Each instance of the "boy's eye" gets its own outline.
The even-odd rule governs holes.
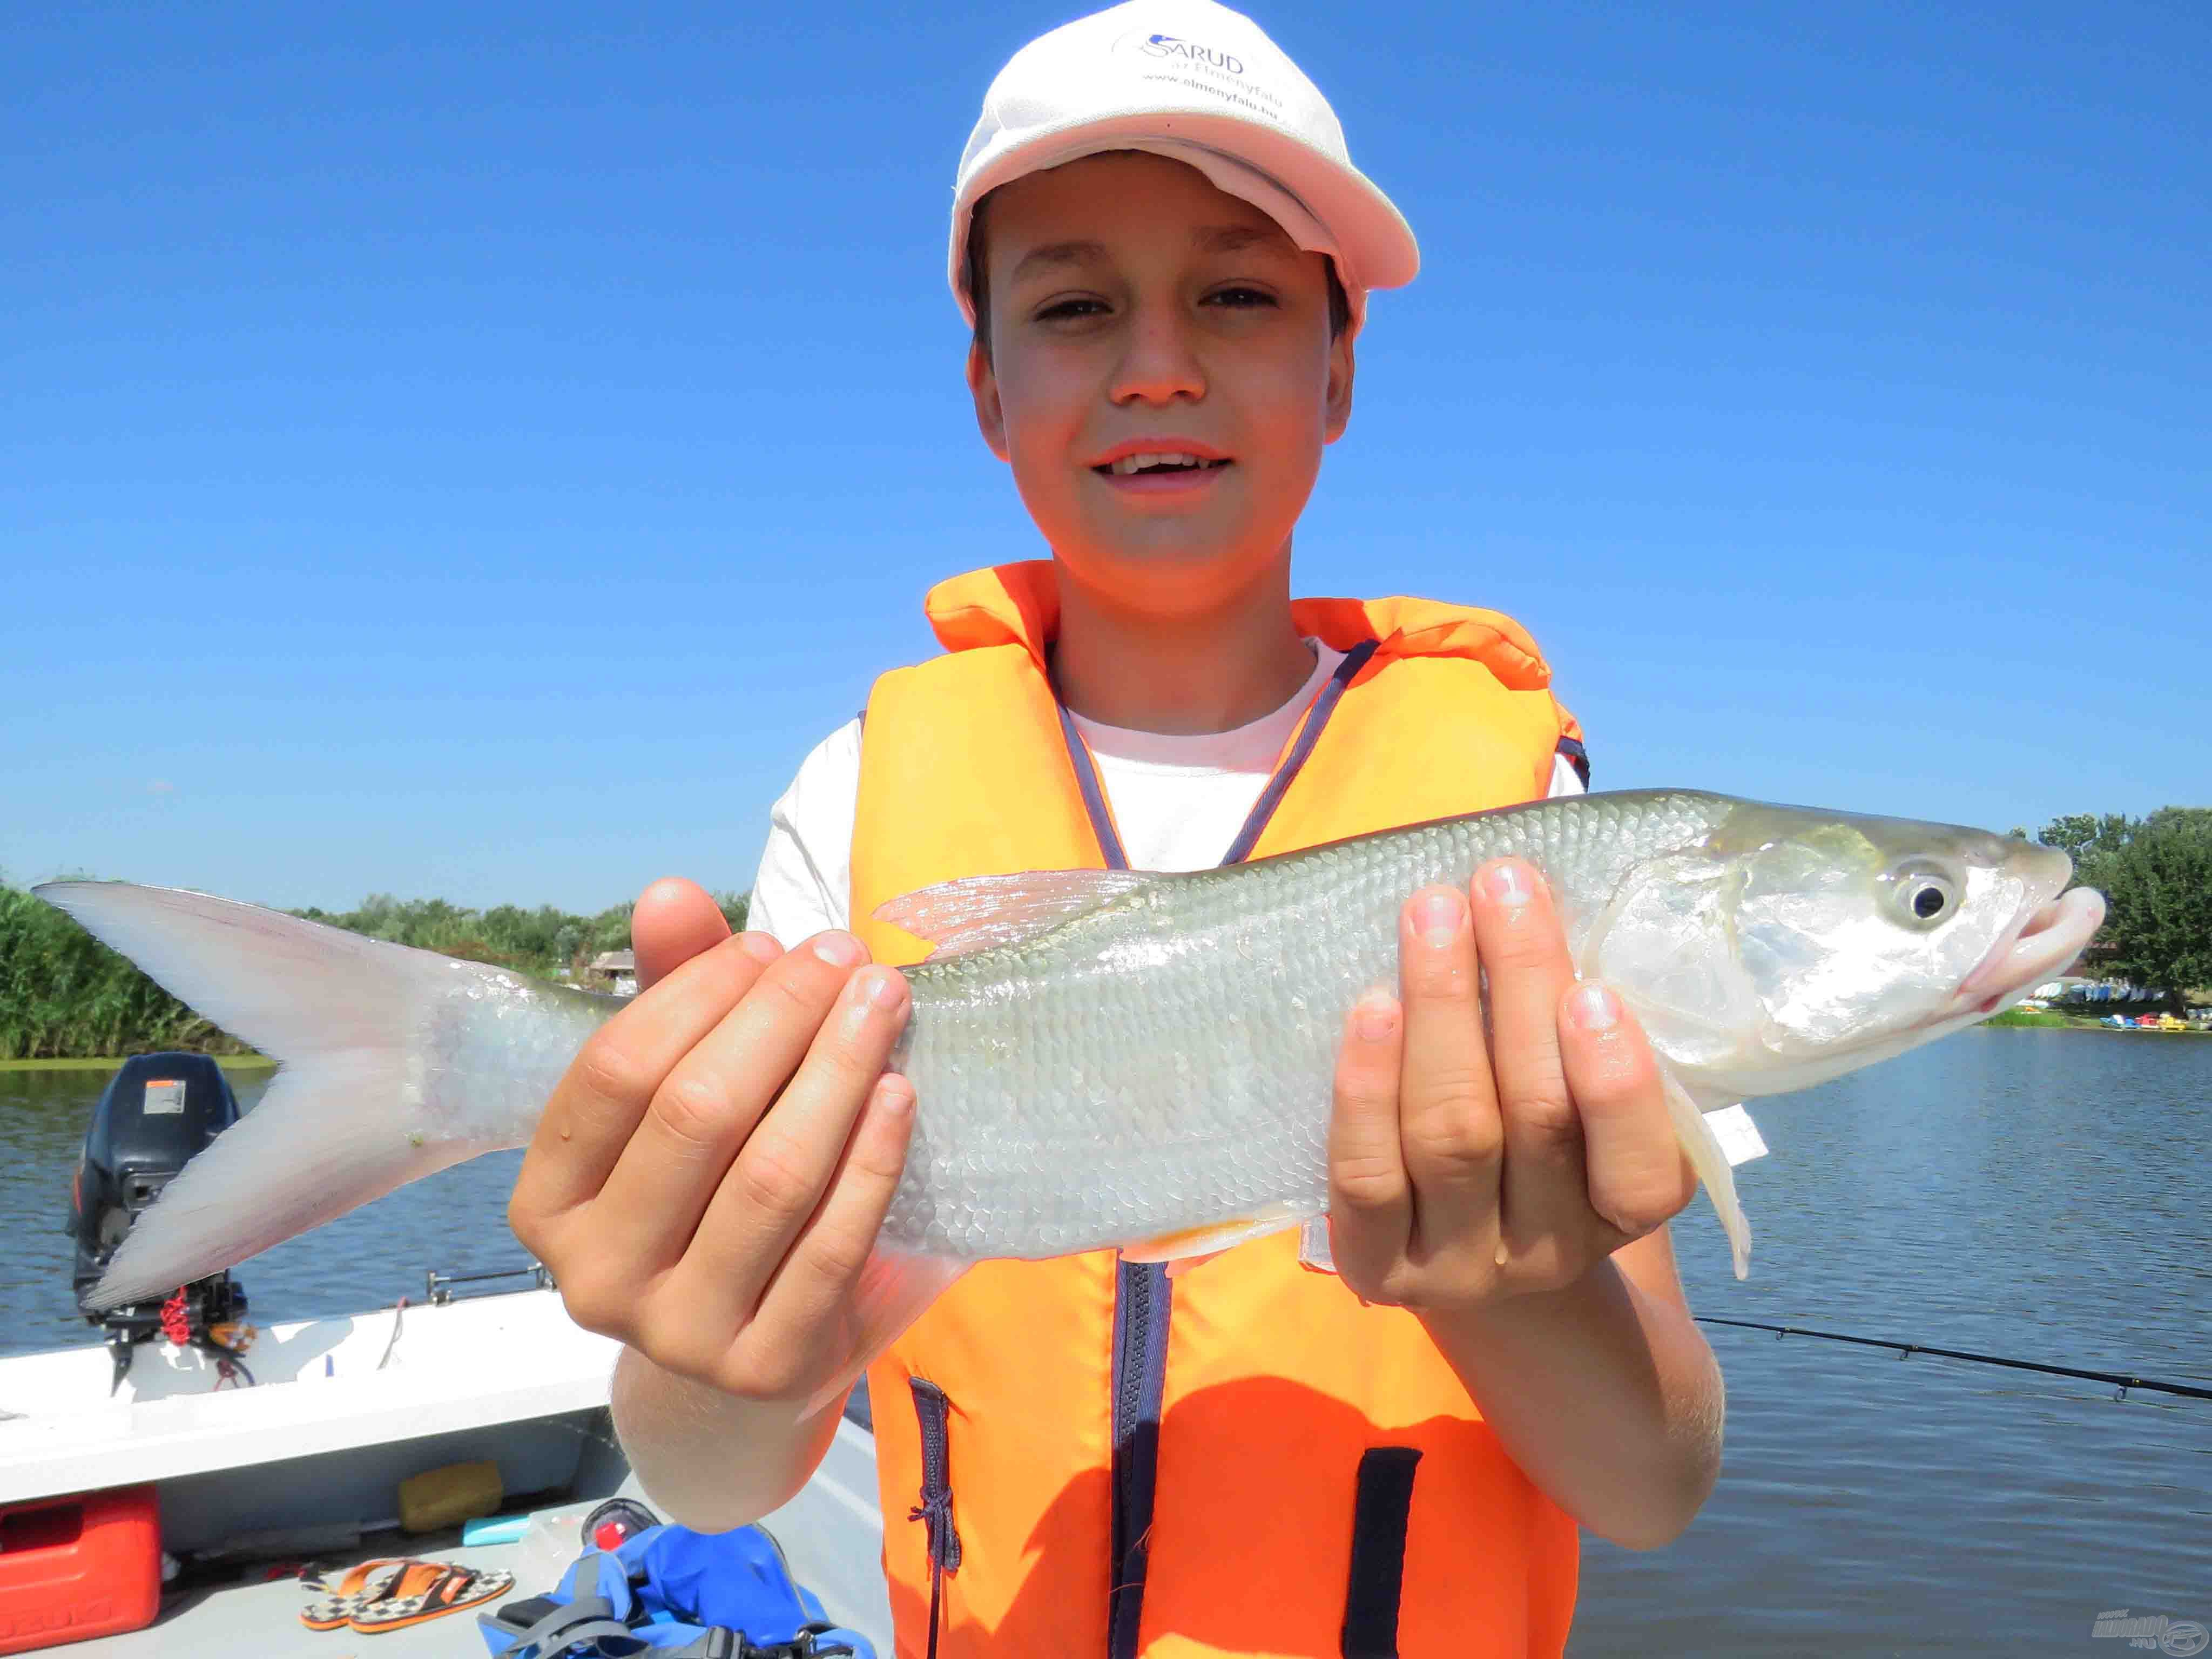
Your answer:
[[[1104,309],[1103,302],[1091,298],[1073,298],[1056,302],[1045,307],[1036,313],[1039,320],[1090,315]]]
[[[1208,302],[1225,303],[1235,309],[1259,306],[1274,306],[1277,302],[1274,296],[1257,289],[1242,286],[1234,286],[1215,291],[1208,296]]]

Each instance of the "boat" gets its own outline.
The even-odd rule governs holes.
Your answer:
[[[261,1333],[242,1357],[253,1384],[201,1349],[161,1340],[149,1346],[112,1393],[108,1351],[99,1343],[0,1359],[0,1528],[36,1541],[41,1514],[68,1522],[118,1494],[151,1504],[158,1519],[156,1576],[169,1571],[150,1626],[73,1644],[70,1654],[134,1659],[335,1658],[346,1650],[297,1622],[303,1595],[289,1571],[270,1580],[271,1567],[310,1559],[338,1567],[377,1557],[413,1555],[494,1570],[547,1557],[531,1540],[463,1547],[458,1528],[412,1536],[398,1532],[399,1483],[428,1471],[474,1462],[496,1464],[507,1514],[535,1516],[564,1560],[581,1553],[559,1529],[599,1500],[623,1495],[652,1504],[612,1436],[606,1391],[617,1345],[574,1326],[550,1287],[444,1297],[343,1317],[283,1323]],[[848,1419],[809,1487],[763,1522],[835,1619],[891,1651],[872,1435]],[[37,1634],[67,1642],[114,1600],[113,1563],[86,1562],[94,1577],[74,1602],[50,1584],[70,1571],[67,1549],[53,1548],[49,1590],[11,1602],[11,1581],[39,1552],[10,1545],[0,1556],[0,1653]],[[377,1651],[395,1656],[485,1654],[473,1617],[462,1613],[377,1638]],[[514,1598],[552,1589],[517,1577]]]
[[[316,1632],[301,1624],[300,1565],[312,1560],[329,1572],[379,1557],[418,1557],[515,1573],[513,1590],[482,1609],[546,1592],[585,1547],[585,1524],[603,1501],[621,1497],[653,1507],[614,1437],[607,1392],[618,1345],[574,1325],[542,1267],[424,1274],[424,1294],[350,1316],[251,1327],[245,1290],[224,1273],[161,1300],[99,1313],[82,1345],[0,1358],[0,1656],[61,1646],[88,1659],[339,1659],[354,1647],[350,1632]],[[218,1068],[198,1056],[163,1054],[127,1061],[103,1096],[70,1188],[80,1296],[134,1220],[195,1150],[238,1115]],[[892,1650],[872,1437],[862,1409],[845,1420],[810,1486],[762,1522],[835,1621]],[[484,1509],[514,1521],[501,1541],[470,1543],[461,1521],[409,1534],[400,1521],[437,1522],[402,1500],[402,1483],[467,1469]],[[482,1656],[488,1650],[472,1615],[463,1612],[375,1636],[376,1652],[393,1656]]]

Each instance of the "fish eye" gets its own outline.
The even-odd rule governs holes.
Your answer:
[[[1930,929],[1946,919],[1954,909],[1957,898],[1957,885],[1945,872],[1926,862],[1912,861],[1890,871],[1885,878],[1890,900],[1904,925],[1922,930]]]

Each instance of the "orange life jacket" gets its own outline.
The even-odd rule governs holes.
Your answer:
[[[890,1586],[901,1655],[1183,1656],[1198,1654],[1553,1656],[1564,1650],[1578,1572],[1576,1524],[1514,1464],[1411,1313],[1361,1304],[1290,1231],[1249,1243],[1175,1279],[1105,1250],[1043,1262],[992,1261],[972,1268],[870,1370]],[[1087,753],[1055,699],[1044,655],[1058,621],[1053,567],[1038,561],[974,573],[938,586],[927,609],[947,654],[878,679],[866,712],[849,896],[854,927],[880,961],[914,963],[927,945],[872,916],[881,902],[963,875],[1116,864],[1119,844]],[[1495,612],[1395,598],[1296,601],[1296,625],[1349,657],[1304,716],[1239,844],[1239,855],[1263,856],[1383,828],[1542,797],[1559,752],[1580,761],[1579,730],[1549,693],[1547,667],[1521,627]]]

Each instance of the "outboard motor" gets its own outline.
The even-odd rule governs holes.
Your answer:
[[[137,1346],[158,1335],[232,1359],[245,1346],[239,1337],[247,1297],[225,1271],[179,1288],[173,1296],[92,1312],[82,1303],[138,1218],[190,1159],[240,1117],[236,1098],[216,1060],[206,1055],[173,1052],[132,1057],[113,1076],[95,1109],[72,1182],[69,1231],[75,1243],[73,1289],[86,1318],[103,1328],[114,1361],[113,1389],[128,1372]]]

